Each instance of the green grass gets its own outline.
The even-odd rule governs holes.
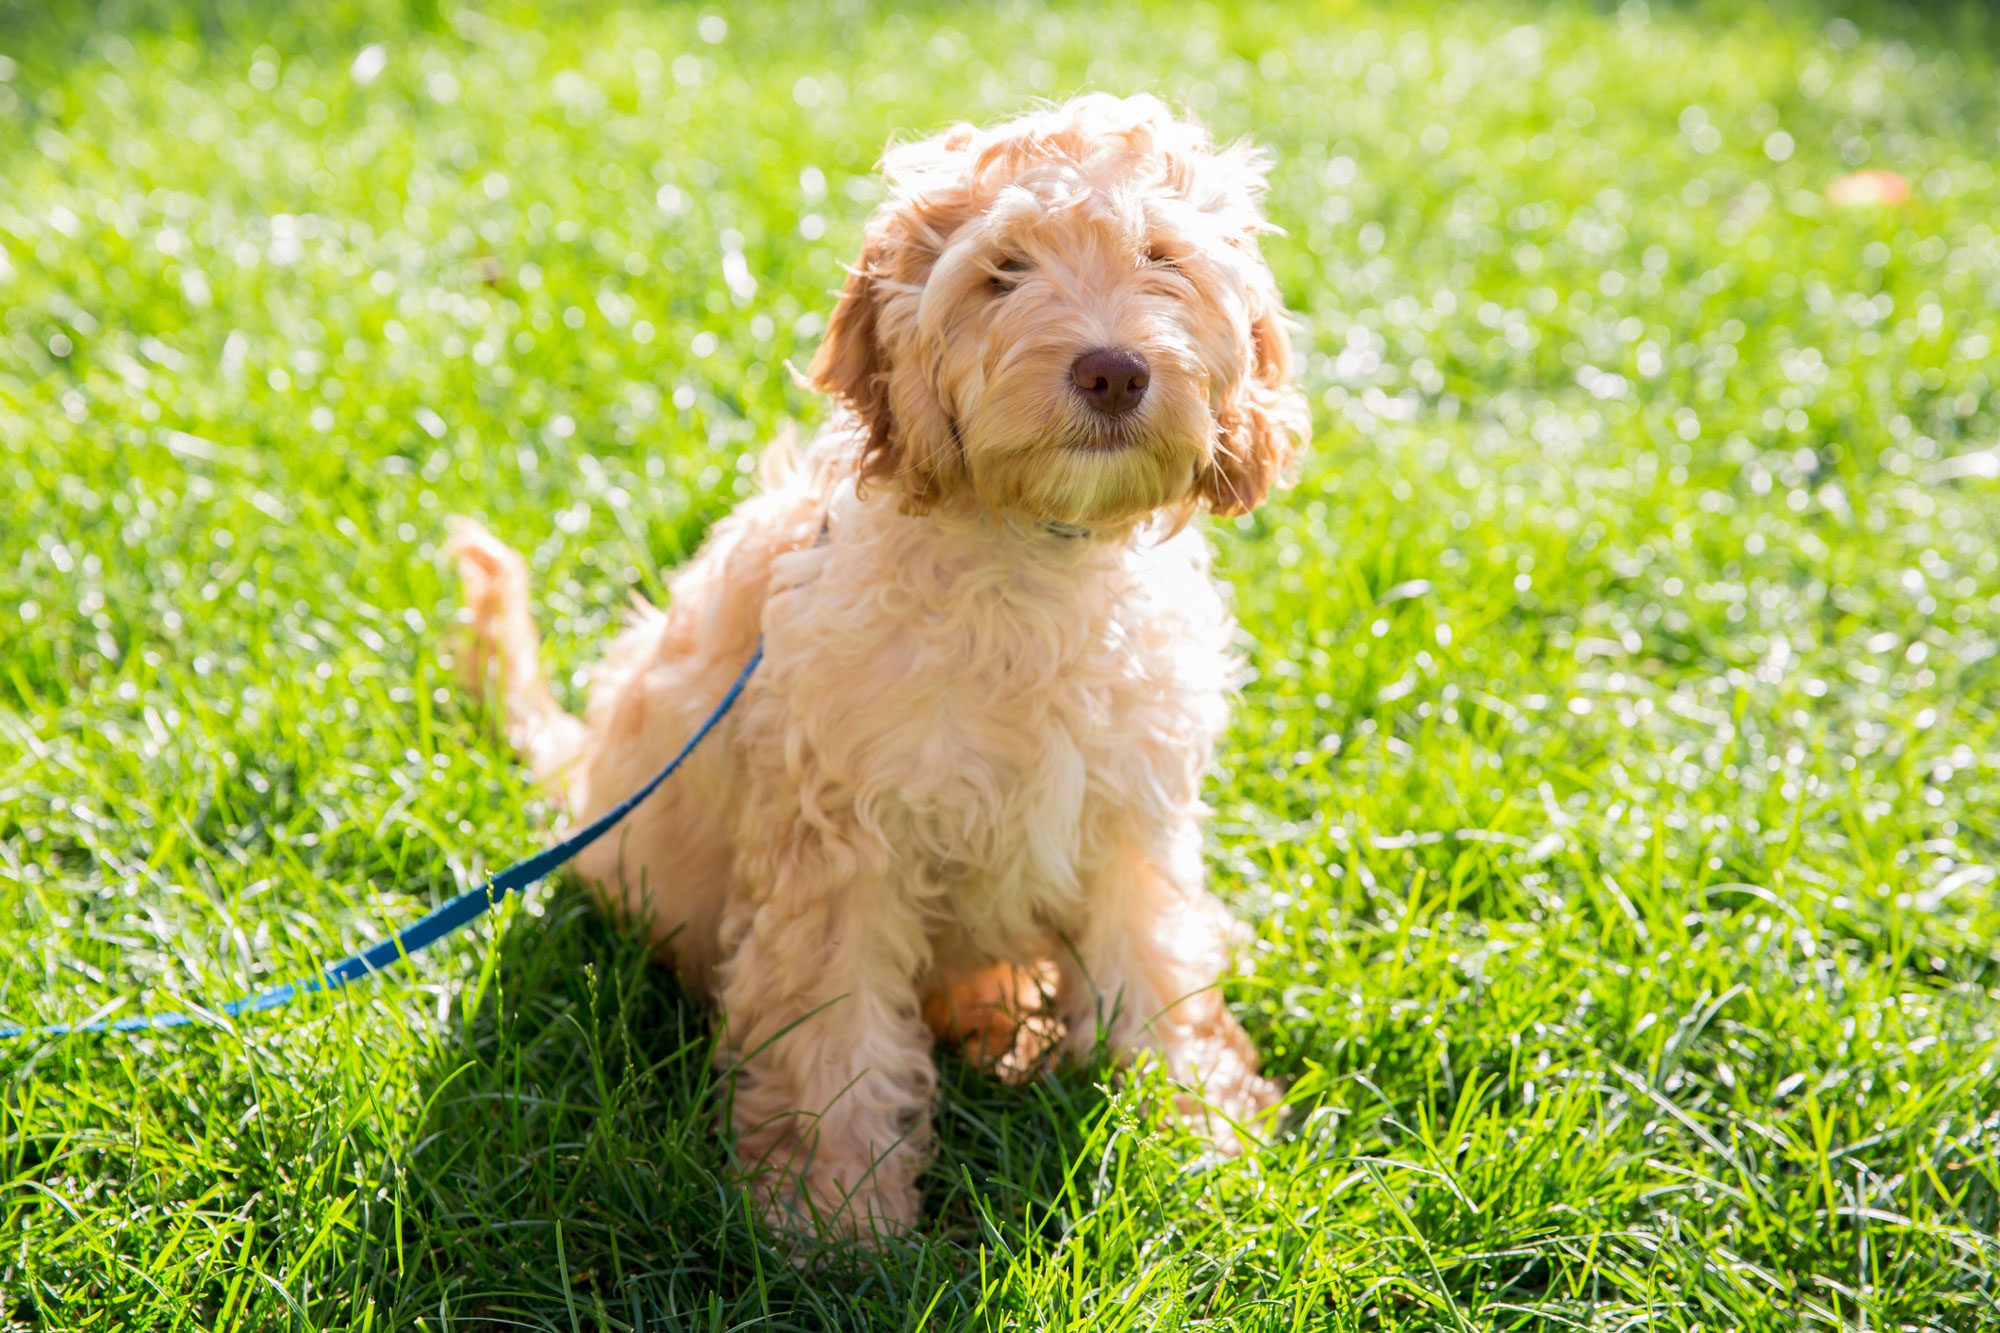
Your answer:
[[[539,843],[547,811],[437,660],[452,605],[436,559],[443,517],[478,512],[533,554],[555,664],[585,667],[631,589],[648,594],[746,488],[745,450],[821,410],[782,370],[807,358],[874,192],[869,166],[885,137],[1088,87],[1157,90],[1274,149],[1272,262],[1299,317],[1318,440],[1298,488],[1216,536],[1256,664],[1213,781],[1212,875],[1257,936],[1231,997],[1292,1094],[1287,1128],[1266,1151],[1218,1164],[1099,1069],[1010,1089],[948,1062],[926,1227],[907,1245],[796,1270],[731,1188],[708,1016],[561,884],[397,975],[232,1028],[0,1045],[0,1327],[19,1329],[820,1327],[1969,1330],[2000,1326],[2000,354],[2000,81],[1983,11],[1490,4],[1269,7],[737,10],[338,3],[263,11],[219,3],[121,5],[96,18],[0,10],[0,1009],[39,1022],[234,994],[374,939]],[[1901,209],[1830,211],[1825,183],[1861,165],[1903,172],[1915,194]]]

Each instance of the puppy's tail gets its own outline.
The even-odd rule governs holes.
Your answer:
[[[562,709],[549,691],[538,664],[539,640],[532,620],[527,567],[519,555],[475,520],[453,519],[444,552],[454,561],[459,575],[469,631],[458,664],[465,686],[481,699],[498,697],[504,709],[506,736],[523,755],[538,782],[552,783],[576,752],[582,739],[582,723]]]

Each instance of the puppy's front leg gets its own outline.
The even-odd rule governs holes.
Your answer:
[[[1149,1050],[1160,1055],[1170,1076],[1193,1091],[1177,1099],[1183,1116],[1207,1131],[1218,1147],[1234,1152],[1240,1146],[1231,1122],[1248,1122],[1277,1101],[1278,1087],[1259,1075],[1255,1047],[1223,1001],[1219,981],[1240,927],[1199,883],[1198,841],[1183,857],[1152,856],[1134,847],[1123,848],[1089,884],[1085,913],[1059,955],[1058,1006],[1067,1028],[1066,1051],[1072,1058],[1087,1055],[1100,1038],[1115,1055],[1125,1059]],[[1166,867],[1178,860],[1193,868],[1180,876]]]
[[[789,1230],[809,1229],[814,1218],[849,1233],[906,1229],[918,1216],[916,1177],[929,1157],[930,1110],[936,1082],[929,1030],[921,1018],[917,981],[926,944],[920,916],[894,898],[879,852],[827,845],[825,835],[802,825],[771,847],[751,847],[742,862],[749,916],[725,931],[738,939],[720,974],[728,1053],[738,1062],[734,1104],[739,1156],[757,1174],[771,1224]]]

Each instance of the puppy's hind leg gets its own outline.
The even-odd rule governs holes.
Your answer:
[[[927,1026],[939,1040],[954,1044],[965,1060],[988,1068],[1006,1082],[1026,1082],[1056,1043],[1060,1030],[1045,1001],[1057,985],[1057,970],[1049,963],[1026,967],[1000,962],[954,974],[933,976],[925,990],[922,1013]]]
[[[507,739],[522,753],[537,780],[546,783],[557,777],[581,744],[584,724],[558,706],[539,669],[539,639],[532,620],[527,569],[520,555],[474,520],[454,519],[444,552],[455,562],[461,584],[469,633],[461,655],[460,672],[467,687],[483,700],[497,694],[504,709]]]

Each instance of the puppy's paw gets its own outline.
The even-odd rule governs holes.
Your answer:
[[[914,1185],[878,1181],[872,1176],[850,1189],[821,1170],[808,1167],[804,1179],[778,1170],[768,1171],[752,1184],[766,1224],[790,1242],[794,1264],[809,1264],[818,1245],[848,1241],[875,1247],[907,1234],[920,1217],[920,1199]]]

